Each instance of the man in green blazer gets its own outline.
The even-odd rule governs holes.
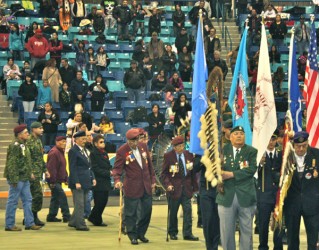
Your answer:
[[[216,199],[218,206],[218,211],[220,219],[220,231],[223,250],[232,250],[236,249],[235,234],[236,220],[239,219],[240,233],[240,249],[252,250],[252,224],[256,206],[256,192],[254,179],[254,175],[257,169],[256,158],[257,154],[257,150],[254,148],[245,144],[245,133],[243,127],[239,126],[235,126],[231,131],[230,139],[231,143],[224,146],[223,151],[224,156],[222,169],[223,185],[222,187],[218,189],[219,192]]]

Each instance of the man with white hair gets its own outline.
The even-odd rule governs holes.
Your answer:
[[[223,73],[223,79],[224,81],[228,72],[228,68],[225,60],[221,59],[220,56],[220,51],[216,50],[215,50],[213,54],[213,56],[209,55],[207,55],[207,60],[208,72],[210,73],[216,66],[220,67]]]

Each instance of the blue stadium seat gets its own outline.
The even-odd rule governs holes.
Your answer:
[[[102,116],[106,114],[105,112],[90,112],[91,117],[92,117],[95,124],[99,124]]]
[[[120,47],[122,52],[127,53],[133,52],[134,49],[132,45],[122,44]]]
[[[160,109],[160,112],[164,114],[168,106],[166,102],[164,101],[155,101],[151,103],[153,104],[151,105],[156,104],[158,104]]]
[[[105,101],[104,109],[107,113],[107,111],[116,110],[115,102],[113,101]]]
[[[122,81],[124,77],[125,72],[123,71],[116,71],[114,72],[115,78],[115,80],[119,80]]]
[[[130,62],[131,58],[131,54],[129,53],[118,53],[117,56],[118,61],[123,62]]]
[[[130,124],[131,123],[125,122],[116,122],[118,123],[114,124],[115,131],[123,136],[125,136],[126,132],[130,129],[132,128]]]
[[[184,87],[185,91],[191,91],[192,89],[192,82],[183,82]]]
[[[142,106],[149,110],[151,110],[152,104],[150,101],[146,100],[142,100],[137,102],[137,106]]]
[[[106,113],[109,118],[113,123],[118,122],[124,122],[124,118],[123,113],[122,111],[118,111],[114,110],[113,111],[109,110],[107,111],[106,112]]]
[[[127,100],[128,94],[128,92],[126,91],[114,91],[113,96],[113,100],[115,100],[115,104],[117,109],[120,110],[121,108],[121,103],[123,100]]]
[[[152,91],[147,91],[145,95],[145,99],[148,100],[149,100],[150,96],[154,94],[157,94],[161,96],[161,99],[163,99],[163,93],[162,92]]]
[[[108,44],[107,47],[107,51],[116,52],[121,52],[120,46],[117,44]]]
[[[65,124],[63,123],[62,123],[58,125],[58,132],[66,134],[67,129]]]
[[[136,102],[132,101],[122,101],[121,106],[121,107],[123,111],[124,117],[128,117],[126,116],[130,113],[129,112],[134,110],[137,106]]]
[[[124,140],[124,139],[122,135],[120,134],[105,134],[104,137],[106,142],[112,142],[110,143],[118,142],[122,142],[123,144]]]
[[[9,100],[12,96],[12,92],[15,90],[18,90],[21,84],[22,84],[22,80],[9,80],[7,83],[7,97]]]
[[[110,92],[120,91],[123,90],[124,86],[122,82],[122,81],[113,80],[109,80],[108,82],[107,80],[107,86]]]
[[[115,75],[113,71],[112,71],[104,70],[106,71],[102,71],[99,73],[103,76],[102,77],[108,80],[115,80]]]
[[[149,123],[147,122],[138,122],[136,125],[137,128],[141,128],[146,129],[149,127]]]
[[[121,69],[121,65],[120,62],[115,61],[111,61],[108,67],[110,71],[111,70],[120,70]]]
[[[129,69],[130,67],[130,61],[123,61],[119,64],[121,64],[121,68],[125,70]]]
[[[62,123],[66,123],[69,118],[71,112],[68,112],[62,111],[58,114],[60,115],[60,119]]]
[[[38,17],[31,17],[30,19],[30,23],[37,22],[39,24],[43,24],[44,22],[44,18]]]
[[[26,125],[27,123],[28,128],[30,128],[32,122],[38,121],[37,120],[40,113],[36,111],[37,112],[24,112],[24,121]]]

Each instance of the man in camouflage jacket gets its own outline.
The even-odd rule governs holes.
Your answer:
[[[22,124],[14,128],[15,139],[9,146],[7,152],[7,159],[5,168],[4,173],[4,177],[6,178],[10,188],[6,208],[5,231],[19,231],[23,230],[15,225],[15,215],[18,203],[19,197],[22,200],[25,218],[25,230],[37,230],[42,227],[35,225],[31,207],[32,205],[32,197],[30,191],[30,180],[34,178],[31,168],[32,163],[31,160],[31,155],[29,149],[24,145],[29,135],[28,131],[25,124]]]
[[[31,135],[26,144],[30,151],[31,156],[32,160],[32,173],[35,179],[30,182],[30,186],[32,197],[32,210],[34,217],[35,224],[44,227],[45,223],[39,220],[37,213],[41,210],[43,201],[43,196],[42,189],[40,181],[42,180],[43,173],[45,173],[47,178],[49,178],[49,174],[46,168],[43,158],[43,148],[42,143],[39,137],[43,134],[43,128],[41,122],[33,122],[31,125]]]

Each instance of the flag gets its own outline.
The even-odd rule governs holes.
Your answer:
[[[193,79],[192,94],[192,113],[190,135],[190,146],[189,151],[199,155],[203,155],[203,150],[200,146],[200,140],[198,137],[198,133],[200,130],[201,125],[200,118],[205,112],[207,108],[206,91],[206,82],[208,78],[207,66],[206,61],[204,48],[204,44],[202,22],[202,18],[199,18],[198,25],[196,45],[194,67]]]
[[[296,133],[297,132],[302,130],[302,115],[301,102],[298,77],[298,72],[296,60],[296,48],[294,40],[294,34],[293,32],[291,38],[290,42],[289,63],[288,79],[289,97],[289,103],[290,103],[289,107],[291,114],[293,122],[293,129]]]
[[[318,96],[319,92],[318,66],[317,55],[317,46],[316,31],[314,21],[312,25],[310,37],[310,41],[308,57],[306,69],[304,89],[304,96],[306,101],[307,111],[307,125],[306,129],[309,134],[309,145],[316,148],[319,148],[319,100]]]
[[[232,111],[233,127],[238,126],[242,126],[245,131],[245,139],[246,144],[251,145],[252,141],[252,134],[249,119],[248,108],[248,104],[246,96],[246,88],[248,85],[248,72],[246,56],[246,41],[247,37],[248,27],[246,27],[241,40],[240,47],[238,53],[231,87],[229,95],[228,104]]]
[[[275,105],[271,73],[269,57],[266,32],[264,24],[262,24],[261,33],[261,40],[259,60],[257,77],[256,96],[254,110],[254,120],[253,135],[252,146],[258,149],[257,160],[257,166],[267,148],[270,139],[277,126],[276,108]]]

